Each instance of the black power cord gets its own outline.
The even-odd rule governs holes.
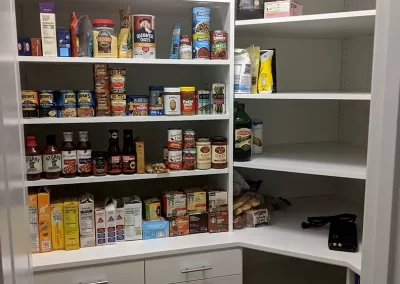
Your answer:
[[[346,214],[341,214],[333,216],[308,217],[306,222],[302,222],[301,226],[302,226],[303,229],[312,228],[316,228],[321,227],[327,224],[332,222],[349,223],[355,223],[357,216],[353,214],[345,213]]]

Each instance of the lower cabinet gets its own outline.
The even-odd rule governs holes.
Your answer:
[[[93,266],[88,266],[81,268],[66,269],[47,272],[40,272],[34,273],[34,284],[89,284],[144,284],[144,261],[137,261],[135,262],[127,262]]]
[[[215,278],[199,280],[186,282],[182,282],[182,283],[187,284],[242,284],[242,275],[235,275],[231,276],[228,276]]]

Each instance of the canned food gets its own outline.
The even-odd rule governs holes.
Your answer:
[[[22,103],[22,107],[23,117],[26,118],[37,118],[39,115],[39,107],[38,92],[31,90],[23,90],[21,91]]]
[[[124,68],[110,68],[110,79],[111,87],[110,92],[111,90],[111,94],[125,94],[126,92],[126,87],[125,89],[126,81],[126,72]]]
[[[210,22],[211,10],[210,8],[200,7],[194,7],[192,10],[192,34],[209,34],[210,32]]]
[[[104,98],[100,98],[99,99],[98,94],[96,94],[96,116],[110,116],[111,114],[111,103],[109,98],[108,97]]]
[[[184,115],[194,115],[196,114],[195,103],[195,87],[182,87],[180,88],[181,96],[181,114]]]
[[[180,129],[168,129],[168,139],[167,141],[169,150],[181,150],[182,148],[182,130]]]
[[[149,105],[148,107],[150,116],[155,116],[164,115],[163,97],[164,87],[162,86],[149,86]]]
[[[77,115],[79,117],[93,117],[94,115],[94,99],[92,91],[88,90],[82,90],[77,92],[77,98],[78,102]]]
[[[193,36],[192,51],[192,58],[195,59],[210,59],[210,38],[209,34],[194,34]]]
[[[219,30],[218,30],[211,32],[211,59],[227,59],[228,57],[227,46],[227,40],[228,36],[227,32]]]
[[[184,131],[183,134],[184,139],[183,146],[184,149],[195,148],[195,131],[191,129],[188,129]]]
[[[179,55],[179,59],[192,59],[192,43],[191,36],[187,35],[181,35],[180,38]]]
[[[182,151],[180,150],[169,150],[168,153],[168,168],[171,170],[182,170]]]
[[[197,93],[197,97],[196,101],[197,105],[196,107],[197,111],[197,114],[211,114],[212,106],[211,100],[210,91],[204,90],[199,90]]]
[[[155,17],[152,15],[147,15],[141,14],[139,15],[133,15],[133,57],[137,58],[152,59],[156,59],[156,49],[155,26]]]
[[[196,142],[196,165],[197,169],[210,169],[211,167],[212,158],[211,151],[211,142],[209,138],[198,138]]]
[[[168,148],[169,147],[165,146],[163,148],[163,162],[167,167],[168,165]]]
[[[95,89],[96,99],[101,98],[109,98],[110,90],[110,84],[108,69],[108,65],[106,64],[95,64],[94,67],[94,83]]]
[[[124,94],[112,94],[111,97],[111,104],[112,116],[125,116],[126,114],[126,95]]]
[[[76,95],[74,91],[70,90],[63,90],[59,92],[58,103],[57,117],[75,117],[77,116],[77,112],[76,107],[77,106],[76,99]]]
[[[163,103],[164,101],[164,114],[167,115],[181,115],[181,100],[180,89],[181,88],[178,87],[174,88],[164,88]]]
[[[43,91],[39,91],[39,103],[40,107],[39,112],[39,117],[55,117],[57,116],[56,109],[56,104],[57,106],[55,92],[51,90],[41,90]]]
[[[148,96],[146,95],[131,95],[127,97],[127,115],[130,116],[147,116],[148,114]]]
[[[194,170],[196,167],[196,149],[192,148],[194,149],[184,149],[182,153],[182,166],[183,170]]]

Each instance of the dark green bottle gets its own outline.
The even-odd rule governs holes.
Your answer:
[[[237,110],[234,115],[234,139],[235,143],[234,148],[234,161],[249,161],[251,158],[251,119],[244,110],[246,106],[242,103],[238,103]]]

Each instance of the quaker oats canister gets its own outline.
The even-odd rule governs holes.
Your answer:
[[[140,14],[136,14],[138,15],[133,15],[133,57],[135,58],[152,59],[156,59],[156,47],[155,24],[155,17],[152,15]]]

